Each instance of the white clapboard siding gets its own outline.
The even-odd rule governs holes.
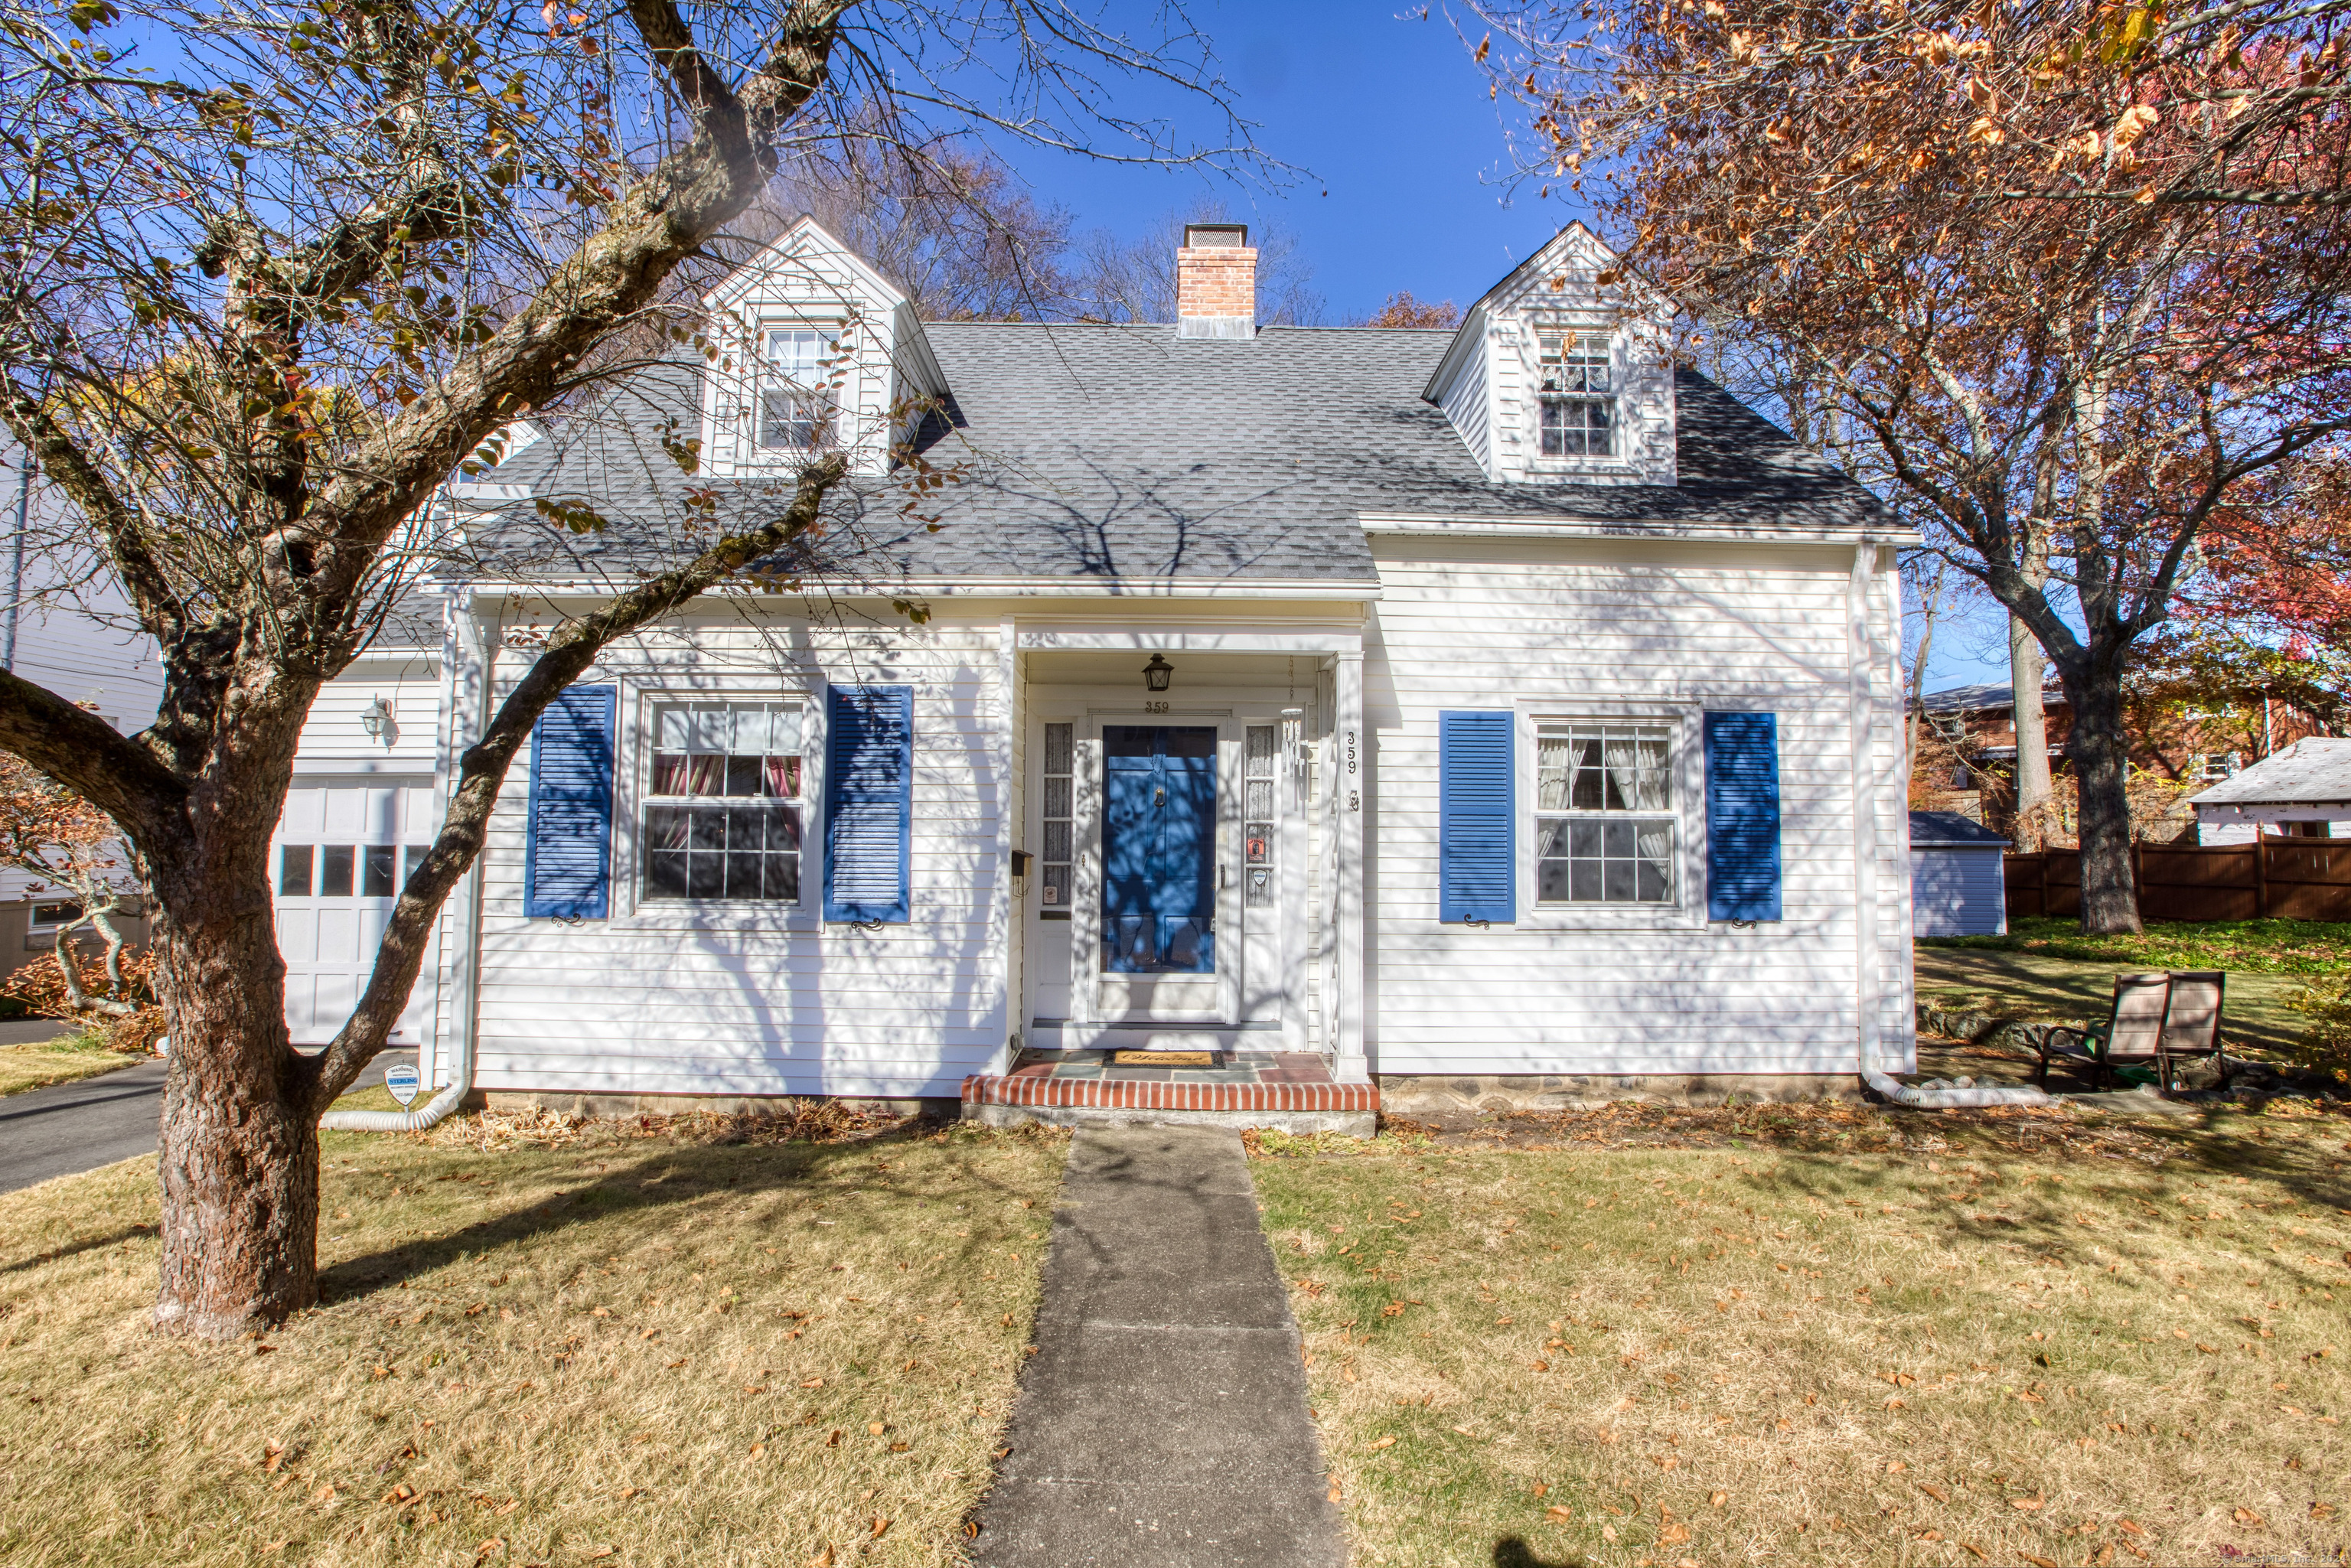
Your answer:
[[[305,725],[295,765],[298,772],[434,772],[442,685],[437,655],[418,654],[413,657],[364,657],[320,689]],[[392,716],[382,737],[369,737],[363,716],[380,697]]]
[[[1882,1058],[1908,1054],[1906,873],[1895,717],[1889,696],[1872,699],[1873,729],[1885,732],[1867,758],[1879,830],[1875,908],[1858,907],[1848,618],[1852,550],[1495,540],[1479,543],[1386,535],[1374,538],[1383,584],[1366,662],[1378,804],[1370,966],[1374,1071],[1384,1073],[1853,1072],[1864,1008],[1876,1017]],[[1438,712],[1452,708],[1509,708],[1531,702],[1564,716],[1605,716],[1608,703],[1769,709],[1779,716],[1784,921],[1745,930],[1692,921],[1668,928],[1520,906],[1517,924],[1481,930],[1437,922]],[[1876,944],[1877,995],[1861,996],[1862,943]],[[1687,831],[1703,823],[1703,800],[1677,801]],[[1520,801],[1520,833],[1531,831],[1530,802]],[[1703,915],[1703,884],[1683,890]]]
[[[2002,848],[1995,844],[1981,848],[1952,847],[1915,848],[1910,852],[1915,932],[1917,936],[1935,937],[1999,934],[2006,930]]]
[[[1489,331],[1478,330],[1463,363],[1443,392],[1441,407],[1481,470],[1491,471],[1493,462],[1490,410],[1492,400],[1489,380]]]
[[[621,685],[611,918],[575,925],[525,916],[523,891],[529,757],[518,758],[494,818],[483,862],[476,1081],[483,1088],[564,1093],[956,1095],[966,1074],[984,1070],[1004,1036],[1000,815],[1013,805],[994,736],[1009,705],[998,686],[999,626],[940,621],[872,639],[778,622],[773,639],[759,638],[730,612],[611,650],[586,680]],[[637,832],[630,817],[647,763],[636,726],[645,695],[761,696],[817,689],[821,683],[912,686],[914,763],[909,921],[870,931],[820,922],[823,800],[815,793],[804,803],[801,909],[738,904],[702,908],[635,900]],[[527,649],[501,655],[496,694],[526,667]],[[806,648],[805,664],[787,663],[778,647]]]

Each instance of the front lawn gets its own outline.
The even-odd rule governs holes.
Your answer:
[[[0,1197],[0,1558],[14,1568],[65,1563],[617,1564],[938,1563],[961,1560],[963,1517],[985,1490],[1035,1307],[1038,1266],[1065,1141],[1050,1134],[865,1122],[830,1110],[784,1122],[588,1123],[471,1116],[414,1136],[328,1134],[321,1244],[327,1303],[262,1339],[227,1346],[159,1340],[147,1330],[157,1251],[154,1162],[141,1159]]]
[[[2006,936],[1921,939],[1916,946],[1917,981],[1921,998],[1948,1004],[1980,1001],[1994,1012],[2022,1018],[2098,1018],[2108,1012],[2117,971],[2216,968],[2228,972],[2224,1035],[2231,1043],[2288,1055],[2311,1022],[2291,999],[2314,978],[2351,975],[2351,925],[2269,919],[2231,923],[2153,923],[2139,936],[2085,936],[2072,918],[2023,917],[2013,921]]]
[[[1949,949],[2033,952],[2057,957],[2131,969],[2224,969],[2237,972],[2322,975],[2351,970],[2351,924],[2272,919],[2234,922],[2150,922],[2137,935],[2088,936],[2073,917],[2026,916],[2012,919],[2007,935],[1922,939],[1920,946]]]
[[[50,1040],[0,1047],[0,1096],[97,1076],[126,1067],[145,1058],[114,1050],[89,1036],[63,1035]]]
[[[1389,1134],[1365,1145],[1255,1137],[1253,1168],[1276,1255],[1293,1283],[1315,1408],[1361,1564],[1530,1565],[2168,1563],[2333,1552],[2346,1539],[2351,1229],[2346,1120],[2220,1113],[2189,1122],[2136,1123],[2081,1111],[1901,1114],[1842,1107],[1699,1112],[1614,1108],[1510,1118],[1443,1143]]]

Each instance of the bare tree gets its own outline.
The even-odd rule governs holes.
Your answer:
[[[477,854],[505,774],[542,709],[613,640],[778,561],[801,565],[847,470],[841,452],[818,449],[780,486],[693,486],[674,515],[632,518],[646,565],[593,610],[559,626],[457,763],[444,826],[400,893],[363,998],[323,1056],[289,1049],[266,857],[306,715],[423,571],[455,570],[426,505],[460,465],[486,460],[510,421],[579,398],[610,340],[651,321],[688,359],[724,351],[664,299],[674,272],[715,249],[784,166],[981,131],[1114,160],[1231,164],[1251,157],[1198,36],[1179,8],[1148,12],[1136,36],[1067,0],[792,0],[771,7],[642,0],[596,11],[474,0],[405,0],[320,8],[256,0],[93,0],[68,10],[0,0],[0,188],[10,220],[0,241],[0,415],[74,507],[74,529],[51,544],[102,561],[161,647],[167,685],[155,724],[129,737],[32,683],[0,675],[0,744],[106,810],[129,840],[152,897],[173,1051],[162,1117],[159,1327],[221,1338],[279,1319],[314,1301],[319,1115],[381,1049],[413,983],[438,908]],[[1204,106],[1217,133],[1178,145],[1162,115],[1171,90]],[[549,531],[604,527],[590,507],[551,507]],[[935,493],[938,477],[913,460],[897,472],[914,500]],[[695,443],[676,437],[670,455],[691,473]]]
[[[1072,296],[1084,319],[1108,322],[1171,322],[1177,315],[1176,256],[1186,224],[1235,222],[1226,203],[1206,198],[1184,213],[1168,213],[1136,237],[1123,239],[1106,231],[1093,231],[1080,243],[1073,269]],[[1311,287],[1311,269],[1301,255],[1295,237],[1279,225],[1251,223],[1249,239],[1258,252],[1258,322],[1273,325],[1320,325],[1326,310],[1322,297]]]

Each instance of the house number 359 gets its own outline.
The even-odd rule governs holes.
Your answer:
[[[1344,732],[1343,746],[1345,768],[1348,774],[1353,775],[1358,771],[1357,743],[1356,732],[1351,730]],[[1351,812],[1360,812],[1360,791],[1351,789],[1348,793],[1347,810]]]

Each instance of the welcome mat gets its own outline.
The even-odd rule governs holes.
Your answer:
[[[1113,1051],[1112,1061],[1117,1066],[1210,1068],[1216,1065],[1217,1053],[1210,1051],[1165,1051],[1141,1049]]]

